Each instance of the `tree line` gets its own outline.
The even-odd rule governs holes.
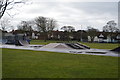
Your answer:
[[[65,40],[69,41],[73,39],[81,41],[85,41],[83,40],[88,38],[86,37],[89,36],[91,37],[91,41],[92,43],[94,39],[100,31],[97,29],[90,26],[87,27],[87,30],[80,30],[76,31],[74,26],[63,26],[62,25],[61,30],[63,30],[62,32],[57,30],[58,31],[54,32],[58,25],[57,23],[57,19],[56,21],[55,19],[41,16],[36,17],[35,19],[27,21],[22,21],[18,24],[17,29],[18,30],[23,32],[21,33],[28,34],[29,34],[30,37],[34,31],[35,31],[43,36],[43,39],[46,41],[48,39],[55,39],[55,37],[55,35],[57,40],[59,37],[61,40]],[[117,23],[113,20],[109,21],[108,21],[104,27],[103,25],[103,31],[101,32],[108,32],[110,36],[113,36],[114,33],[120,33],[120,29],[119,29],[116,27]],[[10,27],[9,20],[5,19],[2,21],[1,22],[1,26],[3,31],[6,31],[7,28]],[[55,34],[54,37],[54,38],[53,38],[53,34]],[[31,36],[30,38],[32,38]],[[11,27],[12,29],[12,26]],[[61,35],[63,36],[60,36]]]

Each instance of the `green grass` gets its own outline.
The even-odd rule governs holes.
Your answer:
[[[117,42],[116,44],[110,43],[82,43],[92,48],[101,49],[113,49],[117,47],[118,47],[118,46]]]
[[[3,68],[3,78],[117,78],[118,76],[118,57],[99,56],[92,55],[76,54],[61,53],[51,52],[37,51],[23,50],[7,49],[3,49],[3,54],[2,52],[3,60],[2,58],[3,62],[2,66]]]
[[[118,46],[117,42],[116,44],[110,43],[91,43],[79,42],[82,43],[92,48],[101,49],[113,49],[117,47],[118,47]],[[45,43],[44,40],[32,40],[31,43],[32,44],[45,45],[51,43],[60,42],[64,42],[62,41],[57,41],[47,40]],[[76,41],[71,41],[74,42],[78,42]]]

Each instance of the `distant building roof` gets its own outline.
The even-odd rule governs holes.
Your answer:
[[[100,33],[99,38],[103,38],[104,37],[102,33],[101,35]]]

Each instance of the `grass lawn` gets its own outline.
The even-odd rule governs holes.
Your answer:
[[[91,55],[73,54],[63,53],[49,52],[39,51],[23,50],[7,49],[3,49],[2,57],[3,62],[2,66],[3,74],[3,78],[117,78],[118,76],[118,57],[99,56]]]
[[[111,43],[82,43],[92,48],[101,49],[113,49],[118,47],[118,44],[116,43],[117,44],[113,43],[115,44]]]
[[[117,42],[116,44],[110,43],[92,43],[80,42],[92,48],[103,49],[113,49],[117,47],[118,47],[118,46]],[[57,41],[47,40],[45,43],[44,40],[33,40],[32,39],[31,44],[35,44],[39,45],[37,44],[41,45],[45,45],[50,43],[61,42],[63,41]],[[76,42],[78,41],[74,41],[72,42]]]

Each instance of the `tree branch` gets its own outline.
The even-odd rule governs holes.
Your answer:
[[[7,8],[7,4],[8,4],[6,0],[5,7],[3,9],[2,14],[0,16],[0,20],[1,18],[5,12],[6,8]]]

